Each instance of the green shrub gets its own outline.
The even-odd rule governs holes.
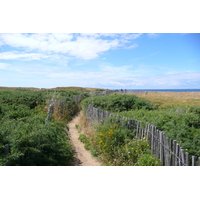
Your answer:
[[[69,141],[69,137],[66,134],[65,128],[65,124],[54,120],[55,121],[47,122],[45,121],[47,114],[45,113],[37,106],[33,108],[30,104],[24,101],[18,104],[14,101],[15,92],[13,92],[11,96],[6,100],[5,95],[3,98],[4,100],[0,102],[0,165],[9,165],[14,166],[18,165],[25,166],[31,166],[38,165],[36,166],[63,165],[71,165],[74,158],[74,155]],[[9,147],[8,152],[5,148],[5,145]],[[18,98],[19,96],[15,96]]]
[[[132,131],[121,126],[124,123],[120,124],[113,123],[111,122],[115,119],[111,118],[111,119],[107,121],[104,125],[99,125],[95,127],[95,131],[87,137],[85,135],[81,134],[79,138],[82,142],[88,146],[91,151],[92,155],[96,156],[103,161],[105,165],[124,166],[133,166],[137,164],[138,160],[142,154],[146,154],[151,155],[148,142],[145,140],[134,139],[133,136]],[[158,160],[155,159],[155,164],[153,161],[146,164],[158,165]]]
[[[136,164],[136,166],[161,166],[161,164],[160,160],[156,158],[152,155],[148,154],[142,154],[139,158]]]
[[[83,109],[87,106],[85,105],[91,105],[97,108],[112,112],[118,112],[131,110],[135,110],[143,108],[150,110],[154,109],[154,107],[150,102],[150,101],[140,98],[134,95],[120,94],[111,94],[113,95],[101,96],[96,96],[87,98],[81,102]]]
[[[85,134],[80,134],[79,138],[78,138],[83,144],[84,142],[84,147],[86,150],[90,150],[90,143],[88,139]]]
[[[25,119],[5,120],[0,129],[0,141],[1,147],[5,146],[8,143],[10,147],[10,151],[8,155],[5,155],[3,148],[1,152],[1,157],[0,161],[1,165],[27,165],[25,166],[36,165],[44,166],[53,165],[70,165],[73,159],[73,154],[69,140],[65,133],[64,126],[63,124],[56,122],[51,122],[45,123],[45,115],[34,115],[36,116],[28,117]]]
[[[153,125],[157,126],[158,129],[165,132],[167,135],[167,137],[177,141],[183,149],[184,149],[192,155],[199,157],[200,155],[200,122],[199,107],[175,107],[173,108],[161,110],[150,110],[150,111],[142,109],[133,111],[121,112],[119,114],[129,118],[136,119],[143,122],[143,127],[147,121],[148,122]]]

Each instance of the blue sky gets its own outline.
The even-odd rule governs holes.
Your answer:
[[[153,33],[118,33],[60,33],[23,34],[17,33],[0,33],[0,86],[17,87],[31,87],[46,88],[76,86],[115,89],[200,89],[200,34],[196,33],[189,34],[177,33],[161,33],[157,34]]]

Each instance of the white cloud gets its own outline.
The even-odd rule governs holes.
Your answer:
[[[136,34],[132,33],[124,33],[126,34],[122,34],[122,38],[128,40],[133,40],[138,38],[143,34],[141,33],[134,33]]]
[[[0,34],[0,43],[12,46],[18,48],[25,48],[26,51],[38,51],[44,53],[59,53],[68,54],[68,55],[87,60],[97,58],[100,54],[109,50],[114,49],[120,47],[126,47],[127,44],[132,43],[132,39],[133,40],[137,38],[142,34],[128,34],[100,33],[68,34],[70,33],[64,34],[55,33],[51,34],[46,33],[44,34],[26,34],[15,33],[11,34]],[[134,48],[138,46],[135,43],[126,48]]]
[[[99,54],[109,50],[110,49],[111,49],[118,46],[119,44],[118,40],[107,40],[97,39],[90,37],[91,38],[85,37],[77,37],[77,38],[76,42],[70,42],[68,46],[65,46],[65,52],[67,52],[71,55],[80,58],[87,59],[85,60],[97,58]]]
[[[138,47],[138,45],[136,44],[131,45],[124,48],[126,49],[130,49]]]
[[[147,75],[149,74],[144,75],[137,73],[135,73],[131,66],[113,67],[115,66],[101,66],[100,68],[101,70],[97,72],[93,71],[88,72],[82,71],[75,72],[71,71],[63,73],[51,73],[47,76],[50,77],[54,80],[57,79],[60,81],[67,81],[73,85],[81,85],[101,87],[108,88],[125,88],[127,89],[142,88],[146,89],[151,88],[157,88],[157,89],[161,88],[165,89],[167,88],[190,87],[186,85],[189,84],[193,86],[200,84],[200,73],[187,73],[173,74]]]
[[[6,52],[0,53],[0,59],[5,60],[17,60],[15,59],[24,60],[41,60],[43,58],[56,58],[56,56],[54,55],[48,55],[37,53],[26,53],[15,51],[11,51],[13,52]]]

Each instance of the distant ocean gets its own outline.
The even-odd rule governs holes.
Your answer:
[[[128,91],[146,91],[161,92],[200,92],[200,89],[125,89]],[[120,89],[115,89],[118,90],[122,90]],[[125,90],[124,88],[123,90]]]

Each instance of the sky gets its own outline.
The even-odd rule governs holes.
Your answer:
[[[0,33],[0,86],[15,87],[26,87],[49,88],[74,86],[113,89],[200,89],[200,33],[185,34],[181,33],[83,33],[7,33]]]

